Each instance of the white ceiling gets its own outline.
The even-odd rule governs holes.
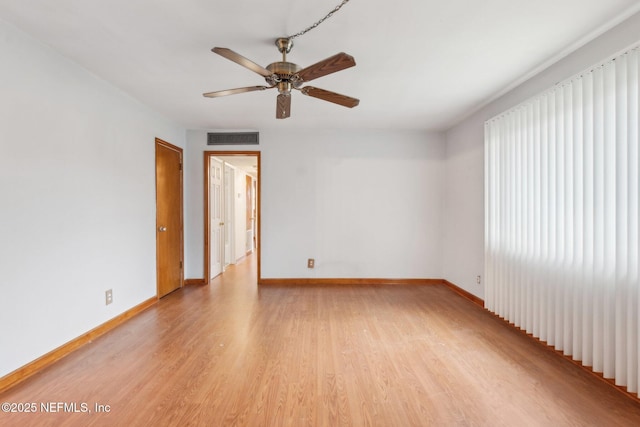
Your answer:
[[[341,0],[28,0],[0,0],[0,16],[180,125],[194,129],[375,128],[444,130],[507,89],[639,10],[640,0],[407,0],[401,1],[351,0],[338,13],[307,34],[296,39],[288,60],[305,67],[341,51],[354,55],[358,66],[312,81],[315,86],[361,99],[360,106],[350,109],[293,92],[291,119],[275,120],[276,90],[254,92],[213,99],[201,97],[203,92],[265,84],[262,77],[210,51],[213,46],[227,47],[263,66],[282,59],[273,41],[308,27],[334,8]]]

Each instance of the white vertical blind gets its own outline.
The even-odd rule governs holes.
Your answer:
[[[508,321],[603,375],[637,394],[640,373],[639,214],[639,196],[640,188],[638,134],[639,130],[639,52],[635,48],[553,88],[539,96],[485,123],[485,243],[486,307]]]

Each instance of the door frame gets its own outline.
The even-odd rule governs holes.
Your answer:
[[[180,156],[180,195],[179,199],[180,207],[179,211],[180,213],[180,284],[179,289],[184,287],[184,192],[183,149],[159,138],[155,138],[154,152],[156,157],[154,173],[157,173],[157,155],[158,147],[161,146],[167,149],[177,152]],[[158,220],[158,195],[157,174],[154,178],[155,184],[156,216],[156,293],[156,297],[160,298],[159,292],[160,270],[160,259],[159,255],[160,251],[157,234]]]
[[[251,156],[256,157],[257,163],[257,183],[256,206],[256,225],[258,232],[256,248],[257,264],[257,282],[259,283],[261,279],[261,236],[262,232],[261,221],[261,186],[262,182],[261,173],[261,151],[204,151],[203,155],[204,165],[204,189],[203,193],[204,197],[204,240],[204,283],[209,285],[210,281],[209,273],[210,271],[210,252],[209,221],[209,188],[210,184],[209,175],[210,161],[211,157],[226,156]]]

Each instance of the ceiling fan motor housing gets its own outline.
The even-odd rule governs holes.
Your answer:
[[[275,62],[267,66],[266,69],[273,73],[277,78],[275,79],[271,76],[265,78],[268,84],[273,85],[277,85],[280,93],[289,93],[292,88],[298,88],[303,83],[301,79],[297,77],[297,74],[302,68],[296,64],[288,62]]]

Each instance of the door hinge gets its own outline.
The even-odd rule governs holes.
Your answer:
[[[183,162],[179,163],[179,169],[181,172],[183,167],[182,163]]]
[[[179,263],[179,268],[182,269],[183,267],[183,263],[181,260]]]

